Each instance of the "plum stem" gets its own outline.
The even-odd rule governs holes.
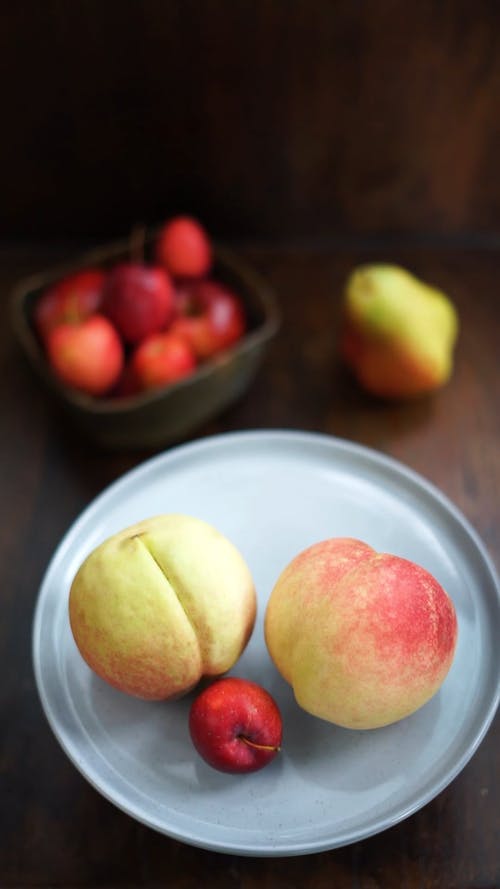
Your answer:
[[[271,751],[275,751],[279,752],[281,748],[279,746],[258,744],[258,743],[252,741],[245,736],[241,734],[237,736],[241,740],[246,744],[251,747],[258,750]]]

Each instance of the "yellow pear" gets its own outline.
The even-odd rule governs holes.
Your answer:
[[[458,317],[454,305],[443,292],[422,281],[403,268],[393,265],[374,264],[357,267],[348,278],[344,298],[344,322],[341,337],[341,353],[363,387],[377,396],[396,398],[419,395],[441,387],[449,380],[453,365],[453,352],[458,332]]]

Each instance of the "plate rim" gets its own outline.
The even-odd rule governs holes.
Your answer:
[[[31,653],[36,686],[45,717],[56,739],[70,761],[90,785],[102,796],[130,817],[161,834],[192,846],[224,854],[233,854],[249,857],[286,857],[315,854],[361,841],[389,829],[413,815],[441,793],[462,771],[474,755],[492,724],[500,702],[500,683],[492,697],[476,730],[472,741],[445,771],[440,781],[435,781],[428,790],[395,815],[377,816],[366,830],[337,832],[331,841],[322,840],[292,845],[266,844],[241,846],[236,843],[204,838],[174,829],[170,826],[166,829],[153,819],[141,815],[122,798],[123,794],[113,794],[91,777],[72,749],[53,714],[48,693],[45,687],[38,638],[42,622],[45,591],[53,571],[88,520],[88,515],[99,509],[101,504],[130,482],[155,471],[157,466],[175,459],[179,455],[189,457],[198,452],[228,443],[259,441],[278,441],[283,444],[324,445],[344,453],[353,454],[387,470],[399,480],[403,479],[425,493],[441,507],[465,532],[490,576],[500,608],[500,583],[495,564],[478,532],[462,511],[439,487],[424,476],[398,459],[367,445],[325,433],[284,427],[237,430],[210,435],[167,448],[147,458],[115,479],[99,492],[79,513],[58,542],[43,574],[37,593],[33,615]]]

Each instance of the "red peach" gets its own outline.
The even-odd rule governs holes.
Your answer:
[[[452,601],[434,577],[422,567],[404,558],[377,552],[363,542],[346,537],[319,542],[301,553],[284,569],[269,598],[265,618],[265,637],[269,652],[278,670],[292,686],[298,704],[313,715],[348,728],[373,728],[392,723],[416,711],[436,693],[444,681],[453,660],[457,635],[457,619]]]

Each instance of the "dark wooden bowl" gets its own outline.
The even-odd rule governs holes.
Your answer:
[[[265,280],[231,251],[216,246],[213,276],[233,287],[243,300],[248,324],[246,335],[235,345],[200,366],[193,375],[167,387],[128,397],[116,398],[95,398],[65,387],[51,370],[33,323],[33,307],[42,291],[63,276],[88,267],[107,267],[128,257],[129,244],[121,242],[85,254],[72,263],[49,270],[19,282],[12,295],[12,317],[15,334],[35,373],[52,397],[56,399],[79,427],[95,442],[109,448],[143,448],[160,446],[179,441],[241,397],[248,388],[260,366],[266,347],[279,328],[280,317],[275,297]],[[154,234],[146,238],[146,250],[150,248]]]

